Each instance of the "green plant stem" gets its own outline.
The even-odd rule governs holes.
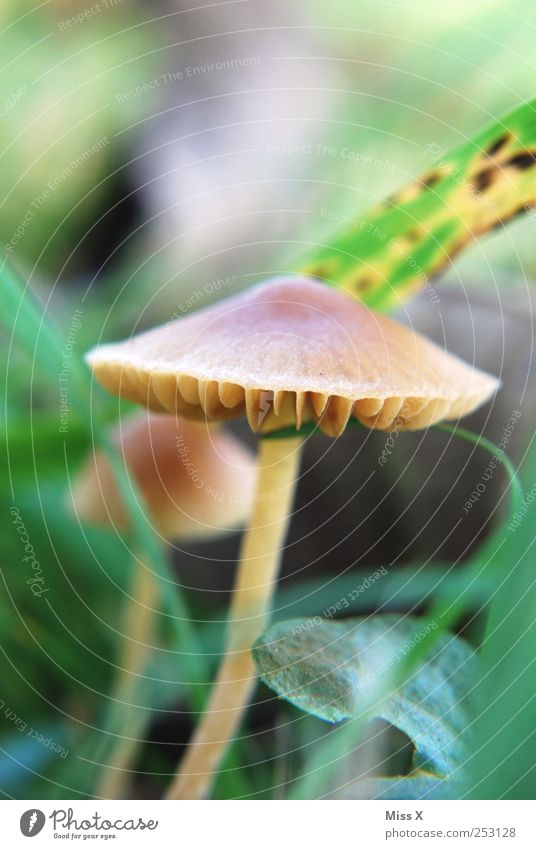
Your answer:
[[[250,524],[244,538],[229,617],[227,647],[208,705],[196,729],[185,756],[167,794],[169,799],[201,799],[208,795],[214,778],[229,746],[237,732],[256,682],[256,674],[251,652],[251,647],[266,625],[279,570],[299,466],[302,437],[281,440],[263,439],[260,444],[258,467],[258,478],[255,502]]]

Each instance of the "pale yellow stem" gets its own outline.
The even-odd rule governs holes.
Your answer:
[[[112,697],[118,702],[129,702],[136,689],[136,677],[142,674],[149,658],[155,635],[155,624],[158,599],[158,588],[157,579],[141,559],[137,559],[134,568],[134,575],[132,588],[124,610],[123,633],[120,656],[118,662],[119,670]],[[97,796],[107,799],[128,799],[128,788],[130,780],[130,769],[138,744],[137,740],[124,737],[118,741],[97,787]],[[128,730],[130,735],[134,733],[139,724],[131,723]],[[128,705],[124,708],[128,716]]]
[[[251,652],[251,646],[264,629],[270,610],[272,597],[275,589],[295,488],[301,451],[301,438],[294,437],[287,439],[265,439],[260,442],[258,479],[253,511],[249,528],[245,533],[230,610],[227,649],[212,690],[208,705],[198,724],[178,772],[165,797],[171,799],[201,799],[208,796],[215,776],[231,742],[236,735],[253,690],[256,678]]]

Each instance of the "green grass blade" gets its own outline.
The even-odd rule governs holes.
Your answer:
[[[524,489],[521,501],[504,533],[500,555],[500,579],[496,583],[481,653],[484,673],[478,691],[479,711],[476,723],[476,744],[468,793],[475,798],[533,799],[536,767],[534,761],[536,738],[536,573],[534,566],[536,551],[534,528],[536,517],[536,446],[534,440],[522,469]]]
[[[37,299],[29,286],[10,263],[5,258],[0,266],[0,322],[4,327],[10,341],[8,353],[8,370],[11,344],[14,343],[27,353],[38,371],[43,372],[57,391],[59,400],[59,379],[64,363],[65,334],[60,331]],[[82,421],[89,427],[89,392],[91,387],[90,374],[81,359],[74,349],[69,359],[69,403],[74,406]]]
[[[530,214],[536,199],[536,99],[515,109],[477,133],[472,139],[447,153],[434,144],[427,150],[431,167],[419,178],[354,222],[343,232],[335,233],[332,240],[321,246],[297,268],[303,273],[313,275],[346,290],[375,308],[386,309],[395,305],[419,288],[428,287],[432,299],[437,298],[428,280],[442,270],[471,241],[521,214]]]

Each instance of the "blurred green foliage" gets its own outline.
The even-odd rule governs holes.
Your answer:
[[[132,4],[116,5],[70,26],[65,23],[77,15],[77,4],[42,3],[22,15],[21,4],[2,4],[0,95],[0,243],[26,262],[57,274],[100,211],[104,211],[112,195],[115,173],[128,157],[118,133],[142,115],[139,99],[118,99],[116,95],[131,87],[134,81],[149,76],[151,43],[143,19]]]

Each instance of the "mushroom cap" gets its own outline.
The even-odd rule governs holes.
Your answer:
[[[165,539],[182,539],[209,538],[220,535],[244,524],[252,509],[256,473],[254,456],[238,439],[222,430],[183,420],[177,421],[174,416],[139,412],[113,429],[112,439],[122,453],[127,470],[139,488],[153,524]],[[104,526],[114,526],[122,530],[128,529],[127,515],[107,457],[100,449],[88,458],[74,482],[72,493],[73,509],[83,520]]]
[[[313,419],[328,436],[340,435],[352,415],[367,427],[384,430],[424,428],[442,419],[455,419],[474,410],[498,388],[497,379],[468,365],[414,331],[370,309],[347,294],[308,278],[276,278],[193,314],[161,326],[120,343],[97,346],[87,356],[98,380],[110,391],[159,411],[165,410],[192,419],[230,419],[246,413],[251,429],[267,431]]]

